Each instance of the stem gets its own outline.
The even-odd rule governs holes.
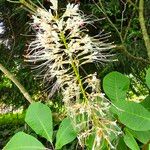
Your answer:
[[[30,1],[28,2],[25,0],[14,1],[12,0],[6,0],[9,2],[17,4],[22,4],[23,5],[25,10],[29,11],[31,14],[36,13],[36,6],[37,8],[36,3],[35,5],[32,1],[28,0]]]
[[[115,29],[120,39],[121,43],[124,43],[121,33],[119,32],[118,28],[114,24],[110,19],[108,16],[104,8],[101,0],[99,0],[99,4],[101,5],[99,6],[95,1],[94,2],[97,7],[99,10],[102,11],[102,13],[104,14],[110,24]],[[101,6],[101,7],[100,7]]]
[[[77,80],[79,84],[79,86],[83,95],[85,102],[89,101],[88,100],[87,95],[86,97],[86,93],[83,87],[81,77],[80,79],[80,75],[74,60],[73,60],[72,56],[69,56],[71,61],[71,65],[76,76]],[[68,48],[68,44],[67,44],[65,36],[63,32],[61,32],[60,35],[61,39],[63,42],[66,49],[69,50]]]
[[[146,27],[143,12],[144,14],[144,0],[140,0],[139,3],[139,20],[142,32],[144,40],[148,55],[148,56],[150,60],[150,41],[147,31]]]
[[[10,21],[11,17],[8,16],[8,14],[7,14],[7,18],[9,25],[10,29],[12,33],[13,45],[12,45],[10,54],[7,60],[6,64],[8,64],[8,63],[10,60],[13,54],[16,43],[15,39],[16,35],[15,37],[15,31],[14,33],[13,27],[11,23],[11,19]]]
[[[135,7],[137,3],[138,0],[136,0],[134,5],[135,5],[132,12],[131,16],[126,29],[123,39],[125,41],[130,27],[131,27],[132,20],[136,11],[137,8]],[[130,0],[127,1],[132,5]]]
[[[28,9],[30,9],[28,10],[32,12],[30,13],[36,13],[36,7],[37,7],[34,3],[29,0],[29,2],[28,2],[25,0],[19,0],[20,3]]]
[[[80,78],[79,71],[78,71],[74,62],[72,58],[71,59],[71,64],[77,78],[77,80],[79,84],[81,90],[84,98],[86,102],[88,101],[85,90],[84,90],[81,79]]]
[[[30,103],[32,103],[33,100],[32,99],[28,92],[26,90],[20,83],[13,74],[11,74],[1,63],[0,65],[0,69],[13,83],[18,87],[20,91],[29,102]]]
[[[123,45],[118,45],[120,46],[116,46],[116,50],[118,50],[123,53],[130,59],[132,59],[141,63],[150,64],[150,61],[141,57],[138,57],[134,56],[128,52],[125,46]]]
[[[19,4],[21,2],[17,1],[11,0],[6,0],[9,2]]]

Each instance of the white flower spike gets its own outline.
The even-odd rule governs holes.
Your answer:
[[[62,92],[64,105],[65,105],[68,116],[72,118],[74,126],[79,130],[78,138],[81,145],[85,144],[84,142],[86,138],[95,133],[95,138],[93,146],[93,150],[100,147],[104,139],[112,148],[111,139],[110,137],[112,133],[117,136],[119,133],[116,129],[117,125],[116,125],[115,121],[112,121],[109,111],[110,104],[109,102],[100,91],[100,85],[99,81],[96,76],[96,73],[88,75],[85,77],[81,77],[79,69],[83,64],[97,62],[103,62],[108,61],[107,58],[110,55],[104,55],[106,50],[108,50],[114,47],[111,43],[106,43],[102,39],[98,40],[99,36],[91,37],[87,34],[87,30],[84,25],[88,22],[84,15],[80,13],[79,9],[79,5],[72,4],[68,4],[63,14],[58,18],[57,14],[57,10],[58,4],[57,0],[51,0],[52,8],[56,13],[52,14],[51,10],[47,11],[44,9],[38,8],[36,13],[33,17],[33,23],[31,24],[36,31],[36,38],[30,43],[29,47],[29,51],[26,57],[28,62],[32,62],[38,64],[35,68],[39,70],[43,76],[45,80],[55,82],[51,91],[50,95],[54,94],[56,90],[60,89]]]

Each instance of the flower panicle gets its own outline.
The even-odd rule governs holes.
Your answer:
[[[96,73],[88,75],[85,77],[80,76],[79,68],[88,63],[98,62],[102,63],[108,61],[108,57],[113,55],[106,53],[115,46],[111,43],[105,43],[109,35],[107,34],[100,34],[96,36],[92,37],[87,34],[86,24],[91,23],[79,10],[79,4],[68,4],[63,14],[59,18],[57,13],[58,5],[57,0],[51,0],[52,5],[50,10],[46,10],[41,8],[37,8],[37,12],[32,16],[33,22],[31,24],[35,31],[36,32],[35,39],[30,43],[28,53],[26,56],[27,61],[37,64],[34,68],[39,70],[39,71],[43,76],[46,81],[54,81],[51,93],[52,96],[56,90],[61,89],[63,97],[63,101],[66,108],[67,113],[72,119],[75,126],[79,131],[79,135],[78,137],[79,141],[84,141],[82,140],[95,132],[95,147],[99,145],[104,138],[111,146],[110,133],[116,134],[119,133],[115,130],[116,126],[115,122],[111,120],[111,117],[109,117],[109,111],[110,103],[104,96],[101,92],[99,79],[97,79]]]

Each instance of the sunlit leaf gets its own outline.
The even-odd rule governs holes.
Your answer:
[[[34,137],[23,132],[20,132],[14,135],[3,149],[4,150],[46,150],[46,148],[35,138]]]
[[[140,131],[145,131],[150,130],[150,112],[141,105],[137,103],[133,102],[123,101],[119,101],[114,103],[115,107],[113,105],[113,112],[117,114],[119,118],[119,121],[125,125],[133,130]]]
[[[149,142],[147,141],[150,141],[150,131],[136,131],[129,129],[127,129],[131,132],[129,133],[132,133],[133,136],[141,142],[145,144]]]
[[[126,131],[124,137],[124,141],[128,147],[132,150],[140,150],[140,149],[136,141],[131,133],[127,130]]]
[[[51,111],[49,107],[41,103],[37,102],[36,103],[32,103],[29,107],[26,114],[25,120],[28,125],[38,134],[45,138],[51,142],[52,142],[53,127],[52,122],[52,115]]]
[[[103,87],[106,94],[109,98],[113,101],[125,100],[127,91],[128,91],[130,82],[128,78],[122,74],[118,72],[112,72],[110,73],[104,77],[103,83]]]
[[[56,143],[55,147],[56,149],[60,149],[65,145],[69,143],[74,140],[77,136],[77,134],[72,125],[72,123],[70,119],[69,118],[65,118],[61,123],[56,136]]]

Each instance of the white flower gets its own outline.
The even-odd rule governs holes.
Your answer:
[[[49,1],[53,4],[52,5],[50,8],[54,9],[56,12],[58,8],[58,1],[56,0],[51,0]]]
[[[69,3],[66,8],[66,10],[63,15],[62,17],[69,17],[74,16],[78,16],[79,15],[78,11],[79,13],[79,5],[78,4],[74,5],[76,4],[71,4]]]

